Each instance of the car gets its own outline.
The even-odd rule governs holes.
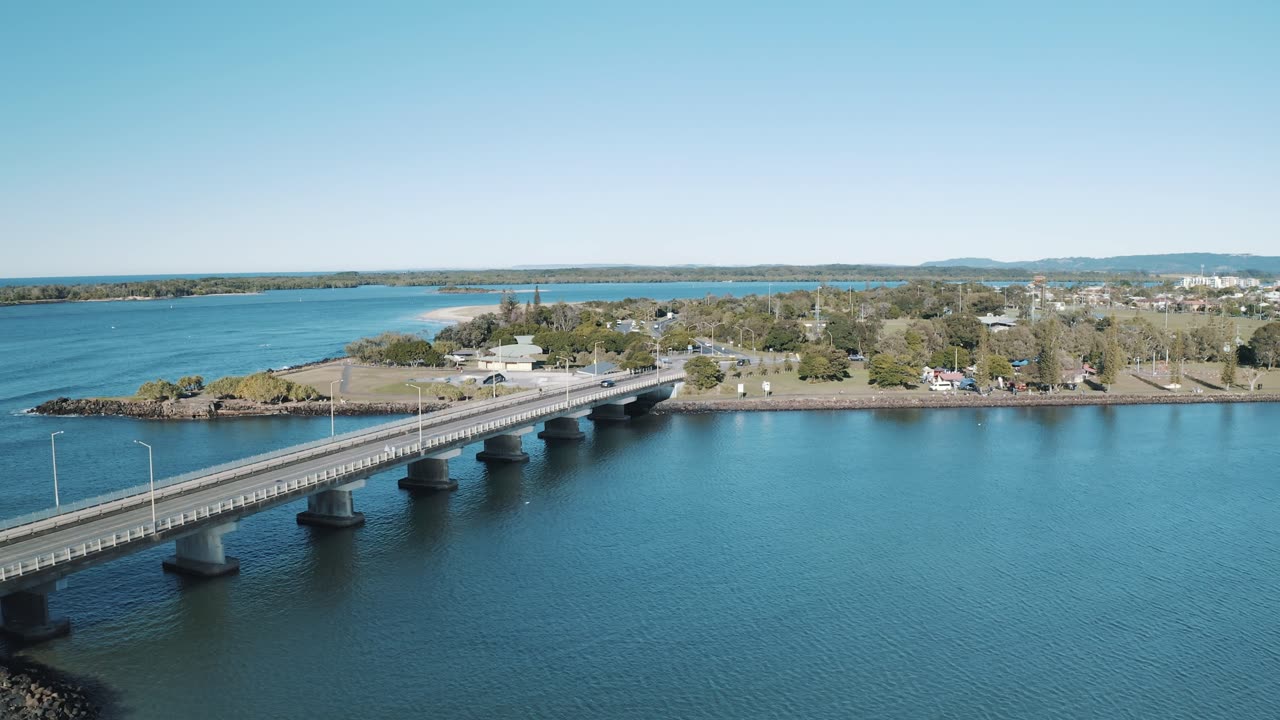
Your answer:
[[[616,384],[614,380],[606,379],[600,381],[600,387],[614,387]]]
[[[866,360],[865,356],[860,353],[849,354],[848,359],[851,361],[857,362],[861,362]]]
[[[736,365],[740,367],[742,366],[746,366],[750,365],[750,359],[744,358],[740,358],[736,361]]]

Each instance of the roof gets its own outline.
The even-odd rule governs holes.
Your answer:
[[[944,372],[939,375],[940,379],[948,381],[958,381],[964,379],[964,374],[959,372]]]
[[[582,374],[597,375],[606,374],[615,371],[618,366],[614,363],[602,361],[602,362],[592,364],[579,369],[577,372]]]
[[[1017,319],[1004,315],[988,315],[986,316],[981,316],[978,318],[983,324],[988,326],[995,325],[1007,325],[1011,326],[1017,324]]]
[[[525,357],[542,354],[543,350],[540,346],[529,344],[514,344],[491,348],[489,352],[493,359],[498,359],[499,354],[504,360],[510,357]],[[491,359],[488,355],[485,359]]]

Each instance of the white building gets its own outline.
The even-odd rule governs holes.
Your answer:
[[[1259,280],[1254,278],[1244,278],[1236,276],[1190,276],[1182,278],[1179,284],[1181,288],[1208,287],[1212,289],[1221,289],[1231,287],[1239,287],[1244,288],[1259,287],[1261,284]]]

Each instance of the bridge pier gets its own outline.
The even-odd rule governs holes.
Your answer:
[[[610,423],[623,422],[630,419],[626,412],[626,405],[635,401],[636,397],[628,397],[597,406],[593,408],[589,417],[592,421]]]
[[[214,577],[238,572],[240,568],[239,559],[225,555],[222,535],[235,530],[238,526],[238,520],[225,524],[209,527],[187,536],[179,538],[175,541],[175,555],[165,559],[161,564],[165,571],[196,577]]]
[[[25,644],[33,644],[70,634],[70,620],[66,618],[56,618],[51,616],[48,603],[49,593],[65,588],[65,580],[59,580],[9,595],[0,598],[0,615],[3,619],[0,632]]]
[[[409,464],[407,468],[407,476],[399,480],[398,485],[401,489],[415,491],[420,490],[437,491],[441,490],[450,491],[456,490],[458,486],[457,481],[449,477],[449,471],[448,460],[460,456],[461,450],[455,449],[447,452],[427,457]]]
[[[545,422],[544,430],[538,433],[537,438],[545,440],[579,440],[584,438],[585,434],[580,428],[578,419],[588,415],[590,411],[581,411],[562,417],[554,418]]]
[[[529,461],[529,455],[522,450],[521,436],[532,431],[533,427],[525,427],[502,435],[498,435],[484,440],[484,449],[476,454],[476,459],[485,462],[521,463]]]
[[[365,486],[365,480],[358,480],[338,487],[316,493],[307,497],[308,509],[295,517],[299,525],[334,528],[347,528],[363,525],[365,521],[365,514],[354,511],[352,491]]]

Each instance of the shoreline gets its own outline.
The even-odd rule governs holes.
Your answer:
[[[766,412],[775,411],[909,409],[1077,407],[1088,406],[1214,404],[1280,402],[1280,394],[1268,393],[1205,395],[1144,395],[1122,394],[1097,396],[1062,394],[1051,395],[953,396],[898,396],[887,394],[871,396],[776,396],[769,398],[674,398],[655,405],[654,412],[658,414],[694,414],[724,412]]]

